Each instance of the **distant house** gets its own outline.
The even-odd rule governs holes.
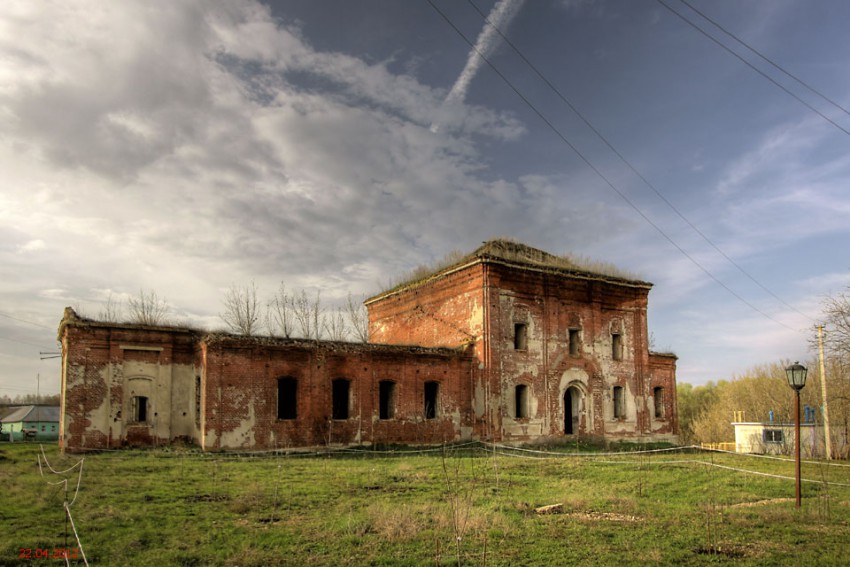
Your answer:
[[[780,455],[792,455],[794,450],[795,428],[794,423],[772,422],[741,422],[732,422],[735,432],[735,450],[739,453],[746,453]],[[823,425],[810,422],[800,424],[800,435],[801,455],[805,458],[814,458],[823,457],[825,452],[825,441]],[[831,430],[833,453],[840,455],[846,453],[847,441],[841,431]]]
[[[4,441],[21,441],[25,440],[44,441],[57,441],[59,437],[59,424],[60,410],[59,406],[28,405],[11,409],[0,421],[0,438]]]

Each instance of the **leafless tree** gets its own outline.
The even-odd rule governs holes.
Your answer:
[[[249,286],[241,287],[234,285],[226,291],[223,299],[224,311],[220,316],[230,329],[237,333],[248,336],[254,336],[259,329],[260,307],[255,283],[251,282]]]
[[[296,320],[301,330],[301,334],[303,338],[319,340],[322,334],[322,318],[324,309],[321,305],[320,296],[320,291],[316,292],[315,300],[310,300],[307,295],[306,291],[302,289],[300,293],[293,296],[293,309]]]
[[[347,299],[346,311],[352,331],[357,340],[364,343],[368,342],[369,337],[368,330],[368,315],[362,301],[356,302],[353,299],[351,293],[349,293]]]
[[[337,309],[323,317],[323,327],[326,335],[330,340],[337,341],[345,341],[349,334],[349,330],[346,324],[344,314],[342,308],[337,308]]]
[[[146,291],[140,288],[139,295],[128,299],[129,315],[129,322],[152,326],[166,324],[168,317],[168,306],[164,299],[160,299],[154,290]]]
[[[830,355],[846,362],[850,362],[850,286],[846,290],[825,297],[822,303],[822,313],[824,325],[824,348]]]
[[[116,300],[111,291],[102,305],[97,317],[98,320],[106,322],[120,322],[123,317],[121,301]]]
[[[281,282],[278,290],[267,305],[266,318],[266,326],[270,335],[281,335],[288,338],[293,335],[295,323],[294,304],[294,297],[289,295],[286,290],[284,282]]]

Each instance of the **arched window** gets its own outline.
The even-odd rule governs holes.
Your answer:
[[[625,417],[625,408],[624,391],[623,387],[619,386],[615,386],[613,389],[613,401],[614,419],[620,419]]]

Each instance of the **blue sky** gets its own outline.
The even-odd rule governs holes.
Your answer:
[[[242,2],[2,2],[0,13],[0,394],[34,393],[38,374],[43,392],[59,391],[59,363],[39,360],[39,351],[56,351],[56,327],[67,304],[95,316],[110,293],[117,300],[150,288],[168,301],[175,321],[220,329],[221,296],[228,287],[253,281],[266,297],[284,280],[290,289],[320,290],[327,304],[375,292],[395,277],[457,249],[469,252],[490,237],[507,236],[554,253],[571,253],[614,264],[654,283],[648,319],[656,347],[678,354],[680,383],[731,378],[756,364],[811,356],[806,343],[823,295],[850,286],[850,134],[850,117],[745,50],[680,1],[518,1],[499,27],[515,47],[652,186],[647,186],[496,33],[486,42],[490,63],[473,69],[461,94],[448,96],[470,59],[471,49],[439,12],[473,43],[487,27],[478,10],[491,15],[496,1],[288,1]],[[688,0],[698,10],[843,107],[850,108],[850,4],[840,1],[772,0],[722,3]],[[695,23],[837,124],[831,124],[673,14],[664,4]]]

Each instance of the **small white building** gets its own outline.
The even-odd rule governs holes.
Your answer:
[[[795,423],[767,422],[733,422],[735,437],[736,452],[741,453],[792,455],[794,451]],[[801,457],[824,457],[824,429],[822,425],[811,423],[800,423]]]

